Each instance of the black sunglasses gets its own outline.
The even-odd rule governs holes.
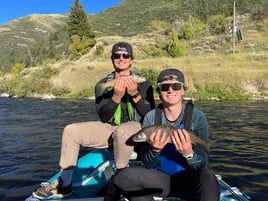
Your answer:
[[[118,53],[114,53],[113,56],[114,59],[120,59],[122,55],[124,59],[129,59],[131,56],[129,54],[125,53],[121,54]]]
[[[184,85],[183,83],[169,83],[165,84],[158,84],[158,86],[160,90],[160,91],[164,91],[164,92],[168,91],[170,87],[175,91],[178,91],[182,89]]]

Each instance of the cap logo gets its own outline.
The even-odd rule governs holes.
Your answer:
[[[178,76],[174,75],[166,75],[165,77],[164,75],[164,80],[174,80],[179,81],[179,80]]]
[[[116,51],[126,51],[127,53],[127,49],[124,47],[118,47]]]

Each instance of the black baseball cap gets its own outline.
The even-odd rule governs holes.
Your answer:
[[[175,80],[183,83],[185,82],[184,75],[182,72],[176,69],[166,69],[162,71],[161,71],[158,77],[157,82],[158,83],[162,82],[166,80]]]
[[[126,51],[132,58],[133,56],[133,52],[132,47],[129,43],[125,42],[119,42],[115,44],[114,44],[112,48],[112,54],[116,53],[118,51]]]

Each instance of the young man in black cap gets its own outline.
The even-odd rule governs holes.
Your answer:
[[[145,115],[142,127],[163,124],[171,125],[178,128],[169,138],[164,129],[152,132],[147,141],[141,148],[138,153],[145,167],[140,167],[126,168],[119,172],[113,180],[114,185],[118,187],[122,194],[131,201],[153,201],[153,196],[170,197],[177,197],[187,201],[219,201],[219,187],[216,177],[208,168],[208,154],[204,148],[197,144],[192,144],[188,129],[197,134],[202,140],[208,140],[208,125],[206,117],[204,113],[192,106],[187,106],[183,102],[184,93],[187,88],[185,84],[184,76],[182,72],[176,69],[166,69],[160,73],[157,81],[158,85],[157,90],[162,103],[159,107],[151,111]]]
[[[75,123],[68,125],[64,128],[62,139],[61,155],[59,164],[61,168],[61,176],[54,182],[48,186],[38,188],[33,192],[33,196],[40,199],[69,196],[72,192],[72,176],[73,170],[77,163],[80,145],[93,148],[108,148],[108,139],[113,138],[113,148],[116,168],[119,170],[126,167],[133,150],[133,146],[127,146],[125,143],[128,137],[140,130],[141,126],[140,122],[148,111],[154,108],[154,103],[153,90],[150,81],[146,79],[144,82],[139,83],[130,75],[137,75],[130,69],[134,58],[131,45],[125,42],[120,42],[113,45],[112,50],[111,59],[114,67],[114,71],[98,82],[95,87],[95,101],[97,111],[100,121],[93,121],[89,122]],[[107,89],[103,90],[103,85],[114,80],[114,86]]]

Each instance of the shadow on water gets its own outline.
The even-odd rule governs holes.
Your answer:
[[[90,101],[42,100],[30,99],[0,99],[0,201],[25,200],[39,184],[53,176],[59,169],[58,164],[61,142],[61,136],[64,126],[70,123],[97,119],[94,102]],[[216,173],[221,175],[230,185],[238,187],[252,197],[251,201],[268,201],[267,191],[268,187],[268,167],[267,163],[268,159],[268,148],[265,144],[268,138],[267,132],[268,124],[268,102],[235,102],[195,102],[196,106],[206,113],[209,122],[210,144],[210,158],[211,166]],[[88,152],[89,148],[82,148],[80,154]]]

